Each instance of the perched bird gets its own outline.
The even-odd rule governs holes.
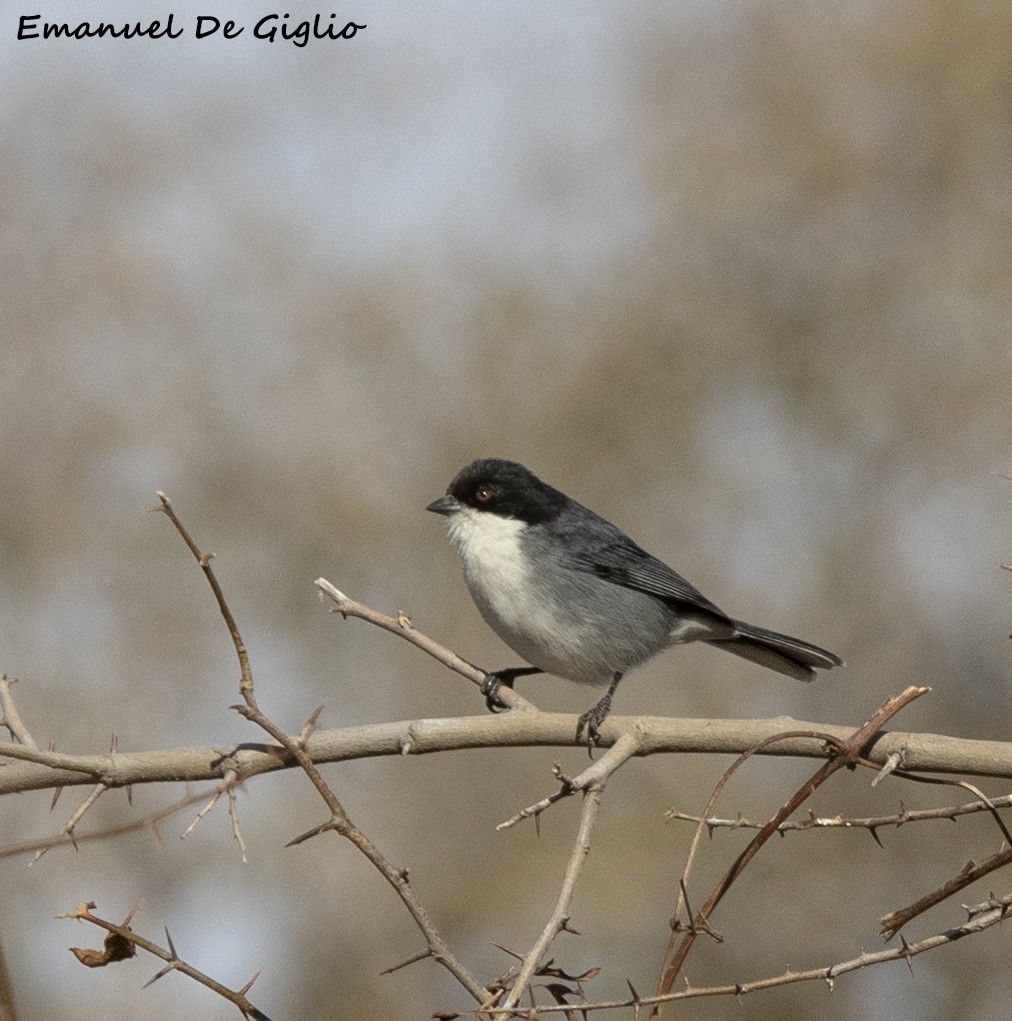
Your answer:
[[[445,495],[428,505],[428,510],[448,517],[449,535],[462,558],[465,583],[484,620],[511,649],[532,665],[489,673],[482,688],[490,708],[503,705],[497,699],[498,690],[523,675],[546,672],[577,682],[608,687],[602,698],[578,719],[576,740],[586,728],[589,748],[597,742],[598,729],[610,712],[612,698],[624,673],[672,645],[700,640],[798,680],[813,681],[816,669],[843,665],[840,657],[807,642],[731,618],[675,571],[646,552],[617,527],[544,482],[519,463],[486,458],[467,465],[452,481]]]

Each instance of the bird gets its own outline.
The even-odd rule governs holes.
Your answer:
[[[580,683],[607,687],[604,695],[577,719],[576,743],[586,730],[588,751],[600,742],[599,729],[609,714],[617,687],[625,674],[673,645],[700,641],[801,681],[815,680],[816,671],[844,665],[841,657],[808,642],[732,618],[673,569],[644,550],[621,529],[543,481],[521,463],[487,457],[468,464],[451,481],[444,495],[425,508],[448,519],[448,534],[462,560],[464,581],[484,621],[528,666],[487,672],[481,690],[491,711],[505,707],[499,693],[519,677],[544,672]]]

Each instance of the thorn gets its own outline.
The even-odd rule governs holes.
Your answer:
[[[177,960],[178,956],[166,925],[164,928],[169,951],[172,956],[173,960]]]
[[[302,843],[311,838],[336,828],[333,820],[325,823],[311,829],[293,838],[285,844],[285,847],[291,847]]]
[[[262,973],[262,969],[258,969],[251,978],[239,991],[240,995],[244,996],[252,987]]]
[[[518,961],[523,961],[523,955],[522,955],[504,945],[493,941],[492,945],[513,957]]]
[[[912,965],[912,955],[910,952],[910,947],[903,934],[900,934],[902,954],[906,962],[911,975],[915,974],[914,973]]]
[[[141,988],[147,988],[170,972],[176,970],[176,963],[173,961],[168,964],[149,979]]]
[[[304,749],[308,739],[316,729],[319,718],[323,711],[324,706],[320,705],[310,714],[296,739],[298,747]]]
[[[884,850],[884,846],[878,834],[877,829],[879,828],[872,826],[874,827],[869,827],[868,831],[878,846]]]
[[[564,773],[559,763],[553,763],[552,770],[553,775],[560,783],[564,791],[570,793],[574,790],[573,780]]]
[[[433,956],[433,951],[429,948],[416,954],[404,961],[400,963],[387,968],[380,972],[381,975],[387,975],[395,972],[410,965]]]
[[[876,786],[897,768],[902,764],[902,755],[898,752],[893,752],[888,757],[886,762],[871,783],[872,788]]]

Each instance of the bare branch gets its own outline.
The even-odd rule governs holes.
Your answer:
[[[210,565],[213,554],[201,552],[177,516],[169,499],[163,491],[155,492],[161,503],[160,508],[153,508],[166,514],[174,525],[202,569],[215,596],[221,614],[227,626],[236,651],[241,673],[240,689],[244,697],[248,694],[252,695],[253,682],[248,653],[225,597]]]
[[[74,813],[62,829],[60,837],[64,837],[76,847],[74,834],[76,826],[86,813],[109,788],[105,783],[99,783]],[[49,850],[52,845],[45,845],[39,848],[30,864],[34,864]]]
[[[16,743],[0,744],[0,757],[22,760],[0,769],[0,795],[102,782],[113,788],[150,783],[221,781],[232,767],[243,780],[297,765],[279,744],[248,742],[216,747],[183,747],[137,752],[80,755],[29,749]],[[406,720],[316,731],[306,743],[305,753],[317,764],[381,756],[397,756],[491,747],[573,747],[574,715],[533,711],[461,717]],[[785,718],[735,720],[613,716],[602,735],[604,748],[627,730],[636,729],[639,743],[636,755],[680,753],[740,754],[781,735],[785,730],[824,734],[840,742],[854,731],[851,727]],[[864,755],[870,763],[881,765],[895,748],[904,747],[908,770],[1012,779],[1012,742],[970,740],[934,734],[883,731]],[[757,754],[822,759],[829,756],[825,741],[810,737],[785,738]]]
[[[778,828],[778,833],[835,829],[865,829],[873,831],[886,827],[899,827],[911,822],[943,819],[953,821],[960,816],[988,811],[992,808],[998,809],[1012,807],[1012,794],[1000,797],[967,803],[962,805],[919,810],[908,810],[901,802],[899,811],[895,814],[860,818],[837,816],[832,817],[818,816],[811,812],[806,818],[784,821]],[[767,823],[760,821],[750,820],[740,816],[734,819],[709,816],[704,817],[672,810],[665,813],[665,817],[673,821],[683,821],[704,825],[708,830],[727,829],[760,829]]]
[[[525,957],[512,989],[503,1002],[504,1006],[516,1006],[528,987],[542,957],[568,920],[571,901],[585,859],[590,849],[590,837],[597,814],[606,780],[599,779],[593,781],[585,790],[578,831],[555,906],[549,919],[541,934]]]
[[[114,939],[107,937],[104,951],[71,948],[79,960],[88,967],[101,967],[133,955],[133,948],[137,947],[167,962],[167,967],[158,972],[147,984],[155,981],[172,970],[181,972],[235,1005],[244,1016],[259,1021],[270,1021],[266,1014],[256,1008],[246,997],[252,981],[239,990],[232,990],[187,963],[178,957],[166,931],[170,948],[167,950],[133,932],[129,924],[139,905],[135,906],[125,921],[120,925],[103,920],[92,913],[95,904],[91,902],[80,906],[72,912],[58,917],[86,921],[106,930]]]
[[[321,712],[320,707],[311,714],[299,735],[291,737],[261,710],[256,701],[252,671],[245,645],[223,592],[209,563],[210,557],[202,554],[173,511],[165,493],[158,492],[162,507],[198,561],[212,589],[238,655],[242,676],[240,690],[245,704],[233,707],[242,715],[270,735],[303,770],[331,812],[329,821],[319,828],[319,833],[331,829],[347,839],[371,862],[397,893],[421,932],[434,959],[449,971],[479,1003],[487,997],[487,991],[470,974],[452,952],[410,887],[406,869],[395,867],[351,820],[335,794],[326,783],[306,749]],[[228,766],[231,773],[239,775],[233,762]]]
[[[6,728],[13,739],[28,748],[34,749],[38,747],[21,719],[14,703],[11,691],[11,685],[16,683],[16,678],[9,677],[5,674],[0,674],[0,726]]]
[[[834,773],[864,753],[865,748],[885,723],[909,703],[927,692],[927,688],[909,687],[898,696],[889,700],[862,726],[852,733],[832,757],[796,791],[738,856],[726,872],[704,905],[692,921],[678,948],[672,953],[663,970],[658,990],[662,994],[670,991],[698,932],[705,927],[712,912],[730,887],[759,850],[776,831],[778,826],[803,804],[805,800]]]
[[[991,899],[983,904],[966,908],[969,918],[967,922],[921,940],[874,953],[862,953],[857,957],[831,965],[799,971],[789,970],[779,975],[745,982],[705,987],[688,987],[677,992],[643,997],[635,996],[624,1000],[578,1004],[578,1012],[654,1007],[677,1001],[720,996],[740,998],[751,993],[801,982],[824,981],[832,988],[838,977],[867,967],[900,961],[908,963],[916,956],[986,930],[1012,915],[1012,894],[1004,897]],[[525,1012],[526,1008],[491,1007],[484,1008],[493,1017],[516,1016]],[[537,1007],[537,1016],[558,1014],[574,1010],[574,1005],[547,1005]]]
[[[1007,848],[978,863],[968,862],[958,875],[949,880],[936,890],[926,895],[908,907],[888,913],[881,920],[881,932],[887,940],[895,936],[904,925],[927,910],[999,868],[1012,862],[1012,848]]]
[[[393,617],[354,601],[324,578],[317,578],[315,586],[335,604],[331,612],[340,613],[343,618],[351,617],[361,619],[402,638],[428,654],[449,669],[457,673],[479,686],[486,680],[486,672],[414,628],[410,618],[402,612]],[[532,704],[509,687],[503,686],[499,697],[512,709],[533,708]]]
[[[542,812],[553,804],[580,791],[585,791],[595,784],[602,785],[624,763],[636,754],[639,744],[636,734],[633,730],[625,730],[601,758],[594,762],[574,778],[566,777],[557,763],[552,770],[560,781],[560,790],[532,805],[525,808],[509,819],[497,825],[497,831],[510,828],[526,818],[537,818]]]
[[[75,846],[83,843],[110,839],[142,829],[148,829],[157,839],[159,822],[174,815],[208,797],[206,792],[189,795],[169,806],[145,817],[112,827],[108,827],[91,833],[70,835],[63,831],[59,834],[38,840],[9,845],[0,848],[0,859],[12,857],[37,851],[43,848],[52,848],[71,843]]]

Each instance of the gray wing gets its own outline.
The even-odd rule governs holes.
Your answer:
[[[617,585],[642,592],[661,600],[675,611],[715,628],[711,633],[693,635],[686,640],[701,640],[781,673],[806,681],[814,679],[816,670],[842,665],[841,658],[825,650],[795,638],[732,619],[674,570],[647,553],[616,527],[599,518],[591,525],[585,517],[577,517],[565,522],[564,529],[574,548],[587,551],[568,561],[574,569],[587,572]]]
[[[724,621],[730,621],[727,615],[678,573],[645,551],[617,528],[601,518],[595,524],[593,542],[575,542],[573,547],[593,550],[573,557],[573,566],[617,585],[646,593],[674,606],[702,610]],[[588,539],[584,521],[570,523],[568,530],[575,539]],[[604,525],[605,536],[600,535]]]

